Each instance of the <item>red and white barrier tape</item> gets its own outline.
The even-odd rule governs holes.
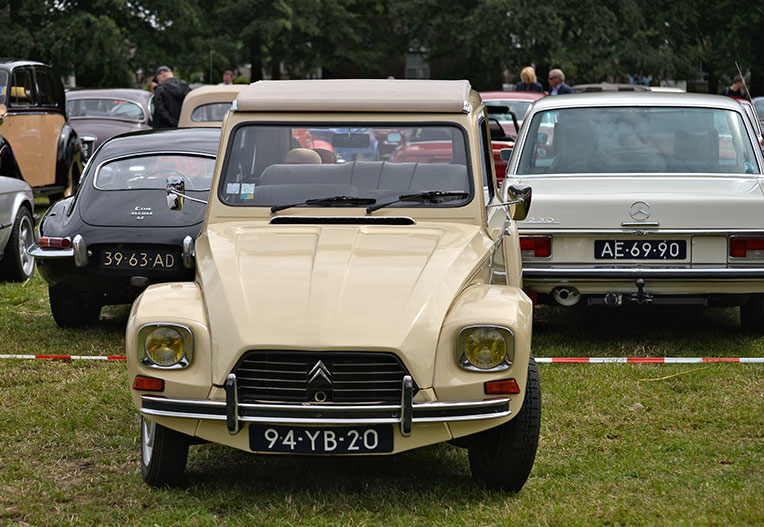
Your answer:
[[[88,356],[66,355],[0,355],[0,359],[46,359],[79,360],[92,360],[115,361],[122,361],[126,360],[126,356]]]
[[[741,357],[737,358],[723,357],[705,357],[697,358],[675,357],[661,357],[653,358],[631,357],[569,357],[543,358],[537,357],[535,359],[537,363],[586,363],[591,364],[614,363],[651,364],[684,364],[707,363],[760,363],[764,364],[764,357]]]
[[[582,363],[595,364],[613,363],[650,364],[685,364],[708,363],[749,363],[764,364],[764,357],[703,357],[699,358],[671,357],[646,358],[638,357],[557,357],[553,358],[543,357],[535,357],[536,363],[569,363],[578,364]],[[126,361],[126,356],[41,355],[0,355],[0,359],[22,359],[77,360]]]

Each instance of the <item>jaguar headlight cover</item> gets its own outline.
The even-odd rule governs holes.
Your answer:
[[[188,326],[172,323],[154,323],[142,326],[138,333],[138,353],[140,361],[145,365],[156,368],[175,369],[188,367],[192,358],[193,350],[193,334]]]
[[[514,337],[512,332],[507,328],[499,326],[481,325],[464,327],[459,333],[457,349],[458,361],[459,365],[466,370],[486,372],[501,371],[510,368],[514,359]]]

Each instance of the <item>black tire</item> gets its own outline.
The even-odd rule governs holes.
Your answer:
[[[34,257],[27,254],[27,249],[35,243],[34,222],[31,213],[27,208],[22,206],[17,213],[0,265],[0,274],[4,279],[16,282],[22,282],[29,279],[33,276],[35,267]]]
[[[142,478],[148,484],[155,487],[166,485],[175,487],[185,482],[185,470],[190,442],[189,437],[185,435],[141,417],[141,458]]]
[[[759,333],[764,332],[764,294],[755,294],[744,304],[740,306],[740,317],[741,329],[746,332]]]
[[[504,424],[471,437],[468,444],[470,467],[474,478],[491,488],[499,488],[515,493],[521,489],[527,480],[533,466],[539,440],[541,417],[541,395],[539,375],[535,361],[531,355],[528,368],[528,376],[523,405],[516,416]]]
[[[65,328],[76,328],[94,324],[99,318],[102,305],[94,295],[82,292],[74,291],[64,286],[49,286],[49,301],[53,317],[58,326]]]

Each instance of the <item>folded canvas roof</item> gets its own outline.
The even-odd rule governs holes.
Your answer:
[[[362,79],[354,80],[328,79],[324,80],[276,80],[255,82],[242,90],[237,97],[234,108],[238,111],[287,111],[322,112],[410,112],[461,113],[469,110],[470,83],[465,80],[420,80]]]

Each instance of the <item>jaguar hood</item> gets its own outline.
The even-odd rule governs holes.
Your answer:
[[[404,362],[417,379],[431,379],[436,346],[441,325],[453,300],[488,256],[490,241],[479,227],[442,223],[424,223],[412,226],[262,225],[244,225],[239,224],[210,225],[197,242],[197,273],[203,287],[212,338],[213,382],[222,383],[242,353],[250,349],[351,350],[371,349],[381,351],[406,350]]]
[[[631,224],[642,222],[658,223],[657,229],[719,229],[749,227],[764,228],[764,216],[761,212],[764,205],[764,194],[759,178],[729,174],[722,176],[701,176],[679,175],[644,176],[627,175],[601,176],[529,177],[518,180],[533,188],[533,204],[528,218],[518,224],[520,230],[542,229],[621,229],[623,221]]]

